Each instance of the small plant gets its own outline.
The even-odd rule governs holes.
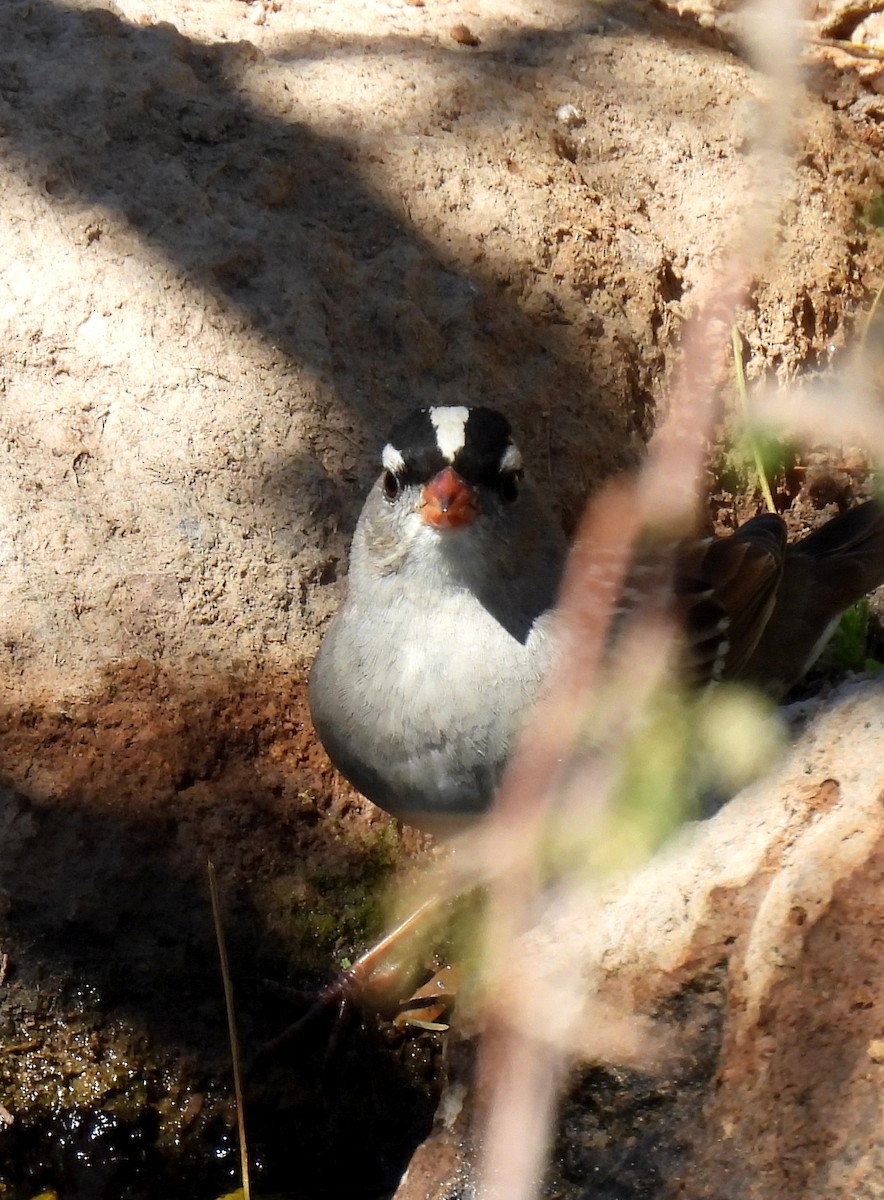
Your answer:
[[[884,662],[869,655],[871,607],[868,599],[864,598],[843,613],[835,633],[824,654],[825,665],[840,671],[853,671],[877,674],[884,670]]]
[[[878,191],[867,202],[863,208],[861,214],[861,218],[862,222],[875,228],[880,229],[884,228],[884,192]]]
[[[735,324],[731,330],[732,349],[739,406],[737,417],[726,441],[726,447],[714,472],[724,487],[736,494],[756,489],[761,491],[767,511],[773,513],[777,511],[770,482],[783,475],[795,458],[795,447],[788,441],[752,427],[749,420],[747,387],[743,361],[742,339]]]

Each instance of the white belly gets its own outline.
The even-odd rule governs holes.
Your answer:
[[[311,703],[317,730],[336,764],[368,798],[392,812],[435,811],[442,813],[477,812],[487,807],[543,676],[549,653],[549,613],[540,617],[522,644],[465,590],[446,594],[444,603],[417,606],[396,589],[389,605],[373,607],[371,625],[345,605],[320,653],[314,675],[322,674],[322,688],[311,685]]]

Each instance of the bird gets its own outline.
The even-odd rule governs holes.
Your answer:
[[[323,638],[309,677],[308,696],[314,727],[332,763],[359,792],[404,822],[432,832],[454,832],[485,814],[557,650],[557,602],[569,547],[540,487],[528,474],[507,417],[488,406],[437,406],[415,410],[392,430],[381,451],[381,471],[361,510],[352,542],[346,598]],[[655,587],[667,589],[668,605],[685,630],[679,672],[696,689],[731,680],[753,685],[778,702],[812,665],[845,609],[884,582],[884,510],[874,499],[842,513],[792,545],[781,516],[758,514],[728,536],[677,539],[664,555],[637,551],[614,615],[626,613]]]

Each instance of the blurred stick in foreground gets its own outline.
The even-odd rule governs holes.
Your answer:
[[[788,136],[796,94],[798,4],[766,0],[746,8],[756,62],[768,78],[768,94],[755,163],[758,181],[728,266],[711,282],[714,295],[688,326],[670,408],[654,440],[646,467],[634,483],[609,483],[584,516],[566,576],[560,606],[565,646],[503,783],[498,801],[483,837],[491,880],[486,955],[488,997],[480,1062],[479,1194],[495,1200],[528,1200],[536,1194],[548,1146],[554,1104],[583,1000],[565,980],[556,1010],[537,1009],[541,990],[519,974],[519,943],[530,927],[541,893],[540,850],[551,812],[580,823],[579,839],[590,837],[611,804],[626,735],[634,731],[671,661],[677,632],[665,615],[644,604],[624,624],[612,654],[609,645],[615,607],[637,537],[647,527],[677,539],[694,525],[698,485],[715,419],[714,382],[730,348],[731,328],[775,227],[788,175]],[[602,710],[597,697],[605,697],[604,737],[586,739],[586,725]],[[619,738],[610,718],[612,710],[624,727]],[[581,755],[580,740],[591,743]]]

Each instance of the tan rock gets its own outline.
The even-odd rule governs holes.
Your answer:
[[[530,940],[544,980],[581,973],[587,990],[628,1013],[656,1016],[679,1041],[679,1054],[655,1074],[594,1065],[574,1073],[551,1169],[556,1196],[584,1196],[587,1183],[625,1187],[625,1178],[643,1180],[646,1195],[806,1200],[877,1195],[884,1168],[880,1131],[884,1017],[881,941],[884,912],[884,689],[879,682],[847,685],[820,711],[771,777],[739,793],[714,819],[688,827],[639,874],[602,897],[571,897],[567,911],[552,912]],[[469,1100],[463,1102],[466,1071],[460,1066],[452,1088],[460,1103],[442,1107],[436,1134],[417,1153],[396,1200],[444,1196],[455,1181],[470,1177]]]

